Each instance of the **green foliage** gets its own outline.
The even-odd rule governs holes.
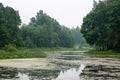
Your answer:
[[[18,47],[25,47],[29,48],[42,47],[72,47],[74,43],[72,35],[69,29],[61,25],[54,19],[49,16],[41,10],[39,11],[35,17],[31,18],[29,25],[23,25],[22,28],[18,29],[20,28],[18,27],[21,23],[20,17],[18,11],[16,11],[12,8],[7,6],[8,7],[4,7],[2,3],[0,3],[0,48],[1,48],[8,44],[14,44]],[[9,47],[12,48],[14,47]]]
[[[38,49],[21,49],[19,50],[18,50],[14,52],[10,52],[2,50],[0,50],[0,59],[8,59],[21,58],[45,58],[46,56],[46,54],[40,51],[42,50]]]
[[[58,22],[46,14],[41,10],[37,13],[36,17],[31,18],[31,21],[29,25],[23,25],[21,29],[21,31],[24,43],[24,46],[29,48],[38,47],[38,48],[41,47],[51,47],[49,48],[56,47],[72,47],[74,44],[73,37],[71,33],[70,29],[60,25]]]
[[[71,29],[71,33],[72,33],[75,44],[76,45],[82,45],[86,44],[86,42],[81,32],[79,27],[75,27],[77,28],[73,28]]]
[[[20,39],[19,30],[18,26],[19,26],[21,22],[20,17],[18,13],[18,11],[16,11],[12,8],[7,6],[8,7],[4,7],[2,3],[0,3],[0,47],[3,47],[7,44],[12,43],[17,45],[21,43],[18,43],[18,39],[20,42],[19,37]]]
[[[99,3],[95,6],[94,7],[92,11],[84,18],[81,31],[83,34],[83,35],[88,43],[97,47],[97,49],[102,50],[119,50],[120,48],[120,27],[119,29],[120,23],[120,0],[107,0],[103,1],[99,1]]]
[[[92,50],[90,51],[89,51],[86,53],[90,56],[97,57],[103,57],[116,58],[120,58],[120,53],[115,52],[111,51],[103,51]]]
[[[7,44],[9,45],[5,45],[4,50],[7,51],[12,52],[17,51],[16,46],[12,44]]]

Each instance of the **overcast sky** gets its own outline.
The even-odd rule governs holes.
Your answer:
[[[42,10],[47,14],[58,21],[61,25],[64,25],[68,27],[72,27],[75,26],[76,28],[77,24],[79,27],[82,23],[82,20],[85,15],[92,9],[93,5],[93,0],[0,0],[0,2],[4,4],[4,6],[9,6],[14,8],[14,9],[19,11],[20,16],[22,20],[22,25],[23,23],[28,24],[29,22],[31,17],[34,17],[39,10]],[[99,0],[95,0],[97,1]]]

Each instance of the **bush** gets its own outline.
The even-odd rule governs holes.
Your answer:
[[[17,51],[16,46],[13,44],[7,44],[9,45],[5,45],[4,49],[6,50],[4,51],[14,52],[12,51]]]

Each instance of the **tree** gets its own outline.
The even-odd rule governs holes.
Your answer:
[[[22,36],[23,36],[23,40],[25,40],[26,37],[29,37],[33,43],[36,47],[72,47],[73,43],[73,39],[72,35],[70,31],[71,30],[67,28],[62,26],[54,19],[49,16],[41,10],[40,10],[35,17],[31,18],[31,20],[29,24],[30,25],[27,25],[21,28]]]
[[[13,8],[9,7],[5,7],[1,4],[3,3],[0,3],[0,45],[1,43],[0,47],[4,47],[6,44],[10,43],[18,45],[17,39],[18,41],[19,37],[19,30],[18,26],[19,26],[21,22],[20,17],[18,11],[15,11]]]
[[[86,43],[85,39],[84,38],[82,33],[81,32],[79,27],[75,27],[77,28],[73,28],[72,27],[71,32],[73,36],[74,41],[76,45],[82,45]]]
[[[73,37],[71,32],[69,28],[67,28],[64,26],[62,26],[62,29],[59,36],[60,42],[60,46],[63,47],[73,47],[74,43]]]
[[[120,30],[119,28],[120,24],[120,18],[119,20],[120,12],[120,1],[118,0],[107,0],[103,1],[99,1],[99,3],[97,4],[95,9],[94,9],[84,18],[81,31],[82,31],[83,35],[88,43],[92,45],[95,45],[100,50],[110,50],[117,49],[117,51],[120,47],[119,45],[120,41],[119,36],[120,38],[120,32],[119,34]]]
[[[93,0],[93,10],[96,9],[97,3],[95,0]]]

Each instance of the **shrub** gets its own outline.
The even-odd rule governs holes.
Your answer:
[[[6,50],[4,51],[14,52],[12,51],[17,51],[16,46],[13,44],[7,44],[9,45],[5,45],[4,49]]]

